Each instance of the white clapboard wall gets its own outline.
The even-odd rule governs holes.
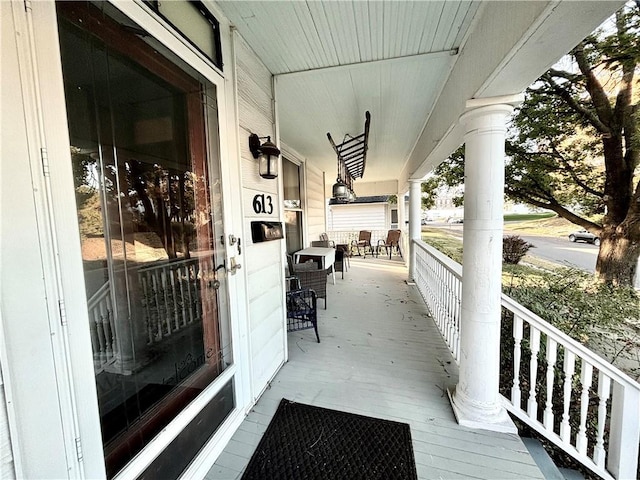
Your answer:
[[[243,254],[245,271],[247,276],[252,379],[252,390],[255,398],[261,393],[284,362],[284,334],[283,284],[282,239],[253,244],[251,237],[251,221],[280,221],[281,200],[278,195],[278,180],[260,178],[258,171],[258,164],[249,151],[248,138],[252,132],[260,136],[269,136],[275,142],[272,88],[271,74],[237,33],[235,42],[238,88],[239,133],[242,165],[242,189],[244,220]]]
[[[306,166],[306,207],[305,211],[307,226],[308,244],[314,240],[318,240],[321,233],[326,232],[326,205],[324,185],[325,185],[325,173],[307,163]]]
[[[328,209],[328,230],[337,231],[381,230],[385,230],[390,228],[390,216],[388,203],[372,203],[370,204],[356,204],[330,205]]]

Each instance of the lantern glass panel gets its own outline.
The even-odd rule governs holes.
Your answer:
[[[275,179],[278,175],[278,156],[264,155],[264,154],[259,157],[259,173],[261,177],[269,179]]]

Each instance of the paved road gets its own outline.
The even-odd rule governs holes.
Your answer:
[[[572,243],[566,238],[521,235],[522,238],[535,246],[528,251],[529,255],[545,260],[567,266],[575,267],[593,273],[595,268],[598,251],[598,247],[590,244],[577,242]]]

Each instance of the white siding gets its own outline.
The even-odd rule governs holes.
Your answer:
[[[324,188],[324,172],[306,163],[306,207],[305,211],[307,224],[308,242],[319,239],[319,235],[327,230],[325,219],[326,209],[326,202]]]
[[[4,388],[1,365],[0,366],[0,478],[5,479],[15,479],[15,473],[12,453],[11,440],[9,429]]]
[[[244,249],[247,284],[249,295],[248,304],[252,388],[254,399],[262,392],[284,361],[285,330],[284,326],[282,240],[254,244],[251,239],[251,220],[279,221],[281,214],[281,200],[278,194],[278,181],[261,178],[258,173],[258,163],[252,156],[248,148],[248,138],[251,132],[261,136],[270,136],[275,139],[271,74],[239,35],[235,35],[235,42],[238,88],[239,137],[242,167],[242,190],[244,217]],[[263,194],[271,197],[273,211],[269,214],[255,212],[253,206],[254,196]]]
[[[389,218],[388,209],[389,207],[387,203],[376,203],[372,204],[358,204],[332,205],[329,207],[328,222],[328,230],[339,231],[380,230],[384,230],[389,229]]]

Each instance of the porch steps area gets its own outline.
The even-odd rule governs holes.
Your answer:
[[[399,259],[353,258],[344,279],[336,277],[336,285],[327,285],[328,309],[319,308],[319,331],[321,343],[316,342],[313,329],[288,333],[289,358],[252,410],[206,477],[210,480],[238,480],[282,398],[338,410],[403,422],[410,424],[418,475],[420,479],[455,478],[500,479],[541,479],[545,477],[518,435],[468,429],[457,425],[445,391],[457,383],[457,367],[415,287],[406,284],[407,270]]]
[[[575,470],[566,468],[558,468],[553,461],[539,440],[529,437],[523,437],[522,440],[525,445],[544,476],[545,480],[584,480],[584,476],[579,472]]]

